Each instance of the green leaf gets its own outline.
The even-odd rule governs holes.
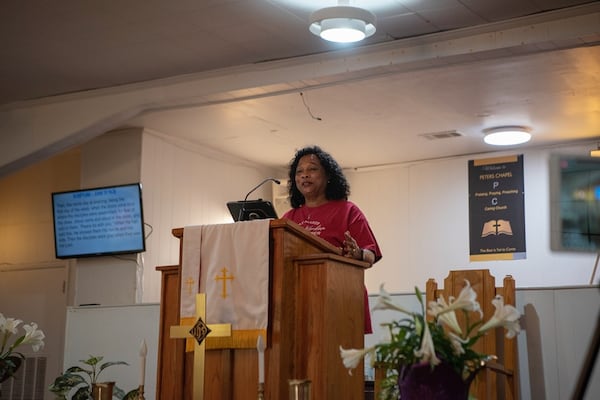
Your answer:
[[[81,360],[79,361],[90,366],[94,366],[96,365],[103,360],[103,357],[101,356],[91,356],[90,354],[90,358],[86,360]]]
[[[421,305],[423,306],[423,299],[422,294],[418,287],[415,286],[415,293],[418,300]]]
[[[125,394],[124,390],[119,387],[115,385],[113,388],[113,397],[118,397],[116,398],[121,399],[123,398]]]
[[[22,343],[25,338],[25,335],[24,335],[20,337],[9,347],[12,349],[16,348],[17,347]]]
[[[78,389],[76,393],[73,395],[72,400],[88,400],[92,399],[92,394],[90,389],[89,386],[87,387],[83,387]]]
[[[95,376],[96,380],[97,380],[103,370],[111,366],[116,365],[129,365],[129,364],[123,361],[120,361],[116,362],[107,362],[101,365]]]
[[[91,366],[91,370],[85,369],[78,366],[73,366],[69,368],[49,386],[49,390],[57,395],[58,400],[64,399],[74,388],[78,389],[70,400],[86,400],[91,399],[91,385],[96,382],[98,376],[102,370],[114,365],[130,365],[123,361],[111,362],[102,363],[98,368],[98,364],[103,360],[103,356],[91,356],[86,360],[80,360],[81,363]],[[113,390],[113,397],[120,399],[124,396],[125,392],[121,389],[115,386]]]
[[[84,369],[78,366],[74,366],[69,368],[64,372],[69,374],[78,373],[84,373],[88,375],[91,375],[92,372],[93,371]]]
[[[99,372],[111,366],[116,365],[129,365],[129,364],[123,361],[119,361],[115,362],[107,362],[101,365],[99,371]]]
[[[137,389],[132,390],[125,395],[122,399],[123,400],[137,400],[138,398],[138,394],[139,388]]]
[[[79,375],[75,374],[66,373],[56,378],[54,382],[49,386],[49,390],[54,393],[67,394],[69,390],[81,384],[85,384],[88,385],[84,378]]]

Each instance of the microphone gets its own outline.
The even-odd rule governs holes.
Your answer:
[[[274,178],[266,178],[256,186],[247,193],[244,199],[244,202],[246,202],[248,197],[252,193],[264,184],[269,181],[272,181],[279,185],[281,182],[278,180]]]
[[[245,211],[245,206],[247,199],[251,193],[252,193],[260,187],[267,182],[271,181],[276,183],[277,185],[281,184],[280,180],[270,177],[265,179],[249,191],[246,195],[242,203],[242,206],[239,213],[238,217],[238,221],[242,221],[242,218]]]

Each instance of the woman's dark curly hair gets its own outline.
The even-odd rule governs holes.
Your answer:
[[[341,168],[332,156],[317,146],[308,146],[297,151],[289,166],[289,173],[288,188],[291,206],[296,209],[305,203],[305,199],[296,186],[295,175],[299,161],[303,156],[313,154],[318,157],[328,179],[326,187],[325,195],[328,200],[347,200],[350,193],[350,188]]]

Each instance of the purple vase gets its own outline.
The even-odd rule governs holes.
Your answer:
[[[418,364],[411,366],[400,374],[399,384],[400,400],[468,400],[469,388],[471,380],[463,381],[461,375],[454,370],[449,364],[443,362],[433,368],[427,363]]]

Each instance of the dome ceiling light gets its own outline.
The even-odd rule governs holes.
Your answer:
[[[316,11],[311,15],[309,30],[314,34],[326,40],[339,43],[350,43],[362,40],[374,34],[376,30],[375,23],[376,19],[374,14],[362,8],[344,5],[323,8]]]
[[[482,132],[485,134],[484,138],[484,142],[491,145],[504,146],[521,144],[528,142],[531,138],[530,129],[522,126],[501,126],[503,127],[498,127],[486,129]]]

